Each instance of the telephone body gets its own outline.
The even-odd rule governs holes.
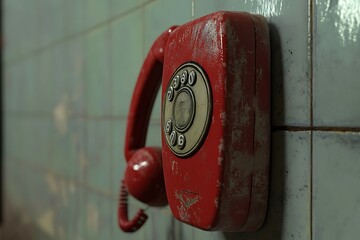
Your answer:
[[[147,216],[141,209],[132,221],[127,220],[126,200],[128,192],[138,199],[152,206],[163,206],[168,202],[173,214],[178,220],[204,230],[237,231],[255,231],[261,226],[265,218],[267,206],[270,151],[270,52],[268,27],[264,18],[258,15],[240,12],[216,12],[177,27],[173,27],[163,33],[153,44],[140,72],[130,107],[125,145],[125,154],[128,164],[122,186],[119,209],[119,226],[126,231],[136,231],[145,221]],[[161,124],[162,148],[145,147],[146,133],[153,103],[160,83],[162,78],[162,101]]]

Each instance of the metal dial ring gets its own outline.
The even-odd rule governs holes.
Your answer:
[[[171,77],[167,86],[166,85],[165,93],[172,93],[170,97],[166,94],[164,95],[163,102],[162,117],[164,133],[167,145],[175,155],[185,158],[195,153],[201,146],[206,136],[211,119],[212,105],[212,100],[210,84],[209,80],[205,72],[200,65],[192,62],[182,64]],[[172,122],[172,134],[169,134],[169,129],[167,130],[166,125],[169,120]],[[174,137],[179,135],[178,144],[174,141]],[[180,77],[181,86],[178,87],[179,75]]]

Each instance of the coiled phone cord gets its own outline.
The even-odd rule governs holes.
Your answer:
[[[120,193],[118,209],[118,222],[119,226],[123,231],[128,232],[133,232],[139,229],[146,221],[148,217],[145,213],[143,209],[139,209],[138,211],[132,220],[128,220],[128,192],[124,180],[122,180],[120,189]]]

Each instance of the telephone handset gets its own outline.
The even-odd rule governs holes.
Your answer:
[[[137,81],[129,111],[125,147],[127,166],[121,188],[118,216],[119,226],[125,231],[135,231],[142,226],[147,217],[143,210],[139,210],[132,221],[127,219],[127,198],[128,192],[139,200],[153,206],[163,206],[169,203],[172,212],[178,220],[204,230],[239,231],[254,231],[260,227],[266,215],[268,188],[268,176],[270,153],[270,59],[268,25],[263,17],[247,13],[231,12],[216,12],[177,27],[172,27],[159,36],[151,48],[145,60]],[[151,110],[162,78],[162,101],[161,122],[162,148],[154,147],[144,147]]]

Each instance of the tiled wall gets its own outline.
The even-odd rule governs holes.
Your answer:
[[[5,48],[4,63],[5,135],[5,192],[6,220],[15,215],[19,218],[10,230],[31,234],[32,239],[211,239],[222,240],[245,239],[357,239],[360,233],[360,79],[359,57],[360,53],[360,8],[357,0],[311,0],[307,1],[289,0],[192,0],[62,0],[4,0]],[[246,234],[240,233],[204,232],[182,224],[173,219],[169,208],[147,209],[150,219],[141,230],[133,234],[124,234],[117,227],[116,214],[118,187],[125,166],[123,149],[128,107],[139,69],[152,42],[166,28],[218,10],[248,11],[265,15],[270,24],[272,53],[272,94],[273,118],[271,182],[268,216],[264,226],[259,232]],[[160,145],[160,101],[158,97],[153,113],[147,140],[148,145]],[[131,214],[142,204],[131,199]]]

